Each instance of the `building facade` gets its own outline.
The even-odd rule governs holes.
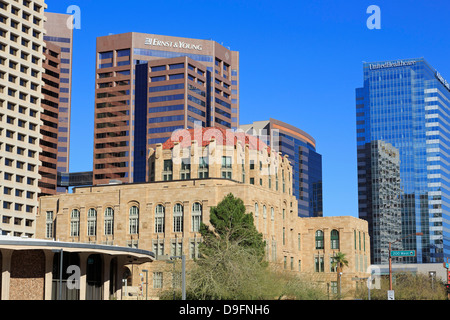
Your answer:
[[[234,129],[238,128],[239,106],[239,53],[228,49],[214,41],[135,33],[127,33],[97,38],[96,84],[93,185],[109,183],[110,179],[125,182],[143,182],[148,175],[145,170],[148,148],[168,139],[174,130],[194,127],[194,122],[201,126],[214,126]]]
[[[40,178],[38,184],[40,191],[38,196],[54,194],[57,194],[58,140],[59,110],[60,76],[61,56],[61,48],[51,43],[46,42],[46,48],[44,48],[45,59],[43,65],[45,72],[42,76],[45,84],[42,90],[43,96],[41,103],[43,110],[41,114],[42,124],[40,130],[42,137],[40,140],[40,145],[42,149],[39,156],[41,163],[39,169]]]
[[[44,12],[46,5],[43,0],[27,0],[23,1],[1,0],[0,5],[0,142],[1,153],[0,158],[0,228],[3,234],[18,236],[34,236],[35,224],[35,216],[37,212],[39,188],[38,186],[40,161],[39,156],[41,149],[39,142],[41,137],[40,129],[42,121],[41,116],[43,109],[41,105],[44,73],[43,63],[45,59],[44,24],[45,19]]]
[[[292,188],[292,169],[289,160],[253,136],[217,128],[199,128],[177,131],[177,135],[150,150],[149,161],[149,183],[115,184],[77,188],[70,194],[42,197],[37,229],[39,238],[54,238],[66,241],[118,245],[154,251],[156,259],[185,255],[188,259],[188,263],[198,256],[201,236],[199,232],[200,222],[209,223],[209,210],[231,193],[242,199],[247,211],[253,214],[256,227],[266,242],[266,259],[274,265],[287,270],[314,275],[321,283],[330,283],[332,288],[336,288],[336,271],[331,266],[332,255],[339,251],[345,252],[350,262],[343,279],[348,290],[356,284],[350,279],[356,276],[365,277],[370,255],[367,222],[358,218],[346,217],[300,219],[297,212],[298,204]],[[159,291],[171,288],[174,278],[173,270],[165,261],[156,261],[150,266],[141,266],[149,272],[148,288],[151,296],[156,296]],[[132,287],[139,281],[140,268],[133,278]]]
[[[300,217],[319,217],[323,216],[322,177],[322,156],[316,150],[316,142],[310,135],[299,129],[293,126],[272,118],[267,121],[258,121],[251,124],[241,125],[240,127],[244,132],[255,135],[283,154],[288,156],[293,169],[293,186],[294,194],[298,200],[298,212]]]
[[[48,12],[45,12],[45,19],[44,27],[46,32],[44,36],[45,41],[59,47],[61,51],[60,56],[60,76],[59,80],[58,115],[57,160],[57,172],[65,173],[69,173],[70,143],[70,131],[71,109],[72,75],[73,49],[73,26],[69,23],[73,20],[73,15]],[[57,192],[65,192],[68,190],[63,187],[57,187]]]
[[[375,216],[384,212],[388,213],[392,222],[398,219],[397,200],[385,210],[373,198],[382,193],[385,187],[398,189],[396,179],[400,180],[401,233],[395,241],[399,241],[405,250],[416,250],[416,257],[404,258],[404,263],[428,263],[443,262],[449,255],[449,235],[448,231],[450,190],[446,181],[447,171],[449,139],[448,127],[450,111],[450,86],[442,76],[422,58],[391,61],[364,63],[363,67],[364,79],[364,87],[356,89],[356,113],[357,135],[359,211],[361,218],[372,222],[377,221]],[[386,167],[371,168],[369,146],[375,140],[391,146],[398,151],[399,176],[392,167],[392,160],[385,162]],[[375,181],[369,175],[386,169],[390,176],[381,177],[383,181]],[[383,248],[374,243],[373,247],[386,251],[387,240],[380,239]],[[382,226],[372,225],[371,230],[381,230]],[[423,236],[415,236],[416,233],[423,233]],[[377,239],[377,235],[371,235],[373,239]]]
[[[402,250],[402,242],[396,241],[402,237],[401,222],[401,208],[400,169],[399,154],[398,150],[391,145],[382,141],[373,141],[365,145],[365,152],[358,155],[365,155],[365,158],[358,158],[360,165],[357,172],[362,176],[357,182],[361,185],[360,190],[364,190],[367,197],[367,204],[359,207],[359,217],[368,221],[369,229],[371,236],[371,255],[373,264],[387,264],[389,260],[389,242],[392,242],[391,250]],[[372,181],[371,185],[367,186],[367,181]]]

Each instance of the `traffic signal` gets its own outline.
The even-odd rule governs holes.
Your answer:
[[[447,288],[447,293],[449,293],[450,295],[450,284],[445,284],[446,290]]]
[[[447,283],[450,283],[450,270],[447,270]]]

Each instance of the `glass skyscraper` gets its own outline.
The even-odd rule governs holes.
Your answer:
[[[449,180],[450,158],[450,86],[442,76],[422,58],[368,63],[363,63],[364,87],[356,89],[356,104],[359,217],[368,221],[371,240],[372,264],[386,263],[388,258],[387,244],[392,241],[398,249],[416,250],[416,257],[403,258],[405,263],[430,263],[443,262],[450,254],[449,240],[450,188]],[[414,236],[418,232],[423,232],[423,236]]]
[[[301,217],[323,217],[322,180],[322,155],[316,152],[316,143],[314,138],[305,132],[293,126],[278,120],[270,118],[270,120],[264,121],[256,121],[251,124],[241,125],[240,129],[249,134],[255,135],[264,142],[274,148],[283,155],[287,155],[292,166],[293,174],[293,193],[296,197],[298,201],[298,215]]]

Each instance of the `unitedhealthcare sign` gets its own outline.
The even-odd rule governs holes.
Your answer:
[[[381,69],[396,67],[410,66],[416,64],[417,61],[409,61],[397,60],[399,61],[391,62],[386,62],[379,64],[369,64],[369,66],[370,70],[374,70]]]
[[[436,71],[436,76],[439,81],[450,91],[450,84],[442,77],[440,73]]]

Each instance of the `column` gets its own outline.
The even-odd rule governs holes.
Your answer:
[[[79,299],[82,300],[86,300],[86,291],[87,271],[87,259],[90,254],[91,253],[79,253],[80,265],[80,284]]]
[[[2,258],[1,274],[2,278],[1,285],[2,286],[1,291],[1,300],[9,300],[10,286],[11,263],[11,259],[13,251],[14,250],[3,249],[1,250]]]
[[[123,284],[122,280],[123,274],[123,268],[125,264],[126,258],[125,256],[120,256],[118,257],[117,258],[117,263],[116,282],[117,286],[115,294],[116,299],[118,300],[122,300],[122,290]]]
[[[54,254],[55,253],[50,250],[44,250],[45,258],[45,266],[44,287],[44,300],[52,300],[52,292],[53,270],[53,264]]]
[[[109,300],[110,298],[109,293],[110,295],[110,285],[111,287],[110,278],[110,266],[112,258],[110,255],[103,254],[103,300]]]

